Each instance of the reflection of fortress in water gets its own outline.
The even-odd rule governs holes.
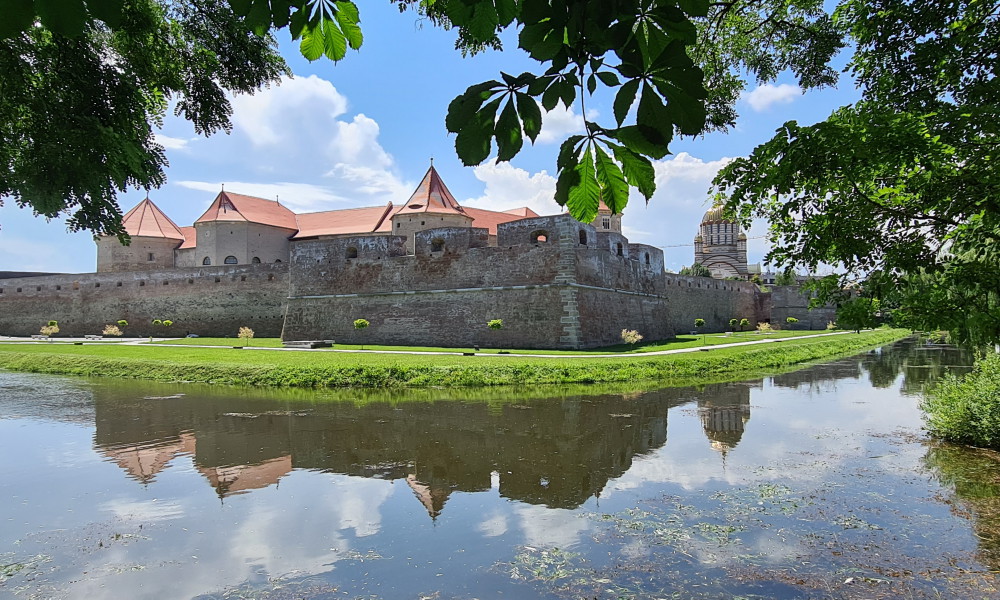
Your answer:
[[[452,491],[473,492],[491,489],[494,473],[499,478],[499,495],[515,500],[554,507],[575,507],[601,492],[608,481],[628,471],[634,459],[666,444],[667,414],[670,407],[697,401],[710,442],[718,449],[730,449],[738,443],[749,414],[749,386],[742,384],[708,386],[702,391],[670,389],[634,394],[528,400],[520,404],[467,403],[455,401],[354,404],[187,397],[164,399],[96,399],[96,449],[138,480],[148,485],[177,456],[192,456],[194,465],[222,497],[272,485],[296,468],[406,482],[432,517],[439,515]]]

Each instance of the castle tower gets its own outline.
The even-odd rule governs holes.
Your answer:
[[[622,230],[621,220],[622,214],[613,214],[610,208],[602,200],[599,203],[598,215],[591,224],[598,232],[613,232],[621,234]]]
[[[103,236],[97,239],[97,272],[115,272],[151,270],[174,267],[174,250],[184,242],[185,236],[181,229],[147,197],[123,216],[123,226],[131,238],[131,245],[123,246],[116,236]]]
[[[190,267],[283,262],[289,259],[289,238],[298,231],[296,215],[277,201],[221,191],[203,215],[194,222],[196,244],[186,244],[178,251],[177,266]]]
[[[391,216],[392,235],[404,236],[407,238],[406,249],[409,254],[414,254],[414,234],[419,231],[444,227],[471,227],[474,219],[460,206],[446,186],[432,164],[419,185],[406,203]]]
[[[746,248],[747,236],[742,232],[738,223],[724,218],[722,206],[715,206],[705,213],[694,241],[695,250],[694,262],[702,264],[710,270],[713,277],[721,279],[731,277],[747,278],[749,274]]]

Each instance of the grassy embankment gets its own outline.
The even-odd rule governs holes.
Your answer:
[[[561,350],[524,350],[518,349],[502,350],[506,353],[520,355],[554,354],[570,356],[574,355],[615,354],[622,353],[637,354],[667,350],[719,345],[766,339],[781,339],[811,335],[829,333],[825,330],[777,330],[762,335],[756,331],[736,332],[729,334],[683,335],[672,340],[640,343],[635,345],[622,344],[594,349],[569,351]],[[336,343],[334,348],[341,350],[406,351],[453,353],[470,351],[471,347],[415,347],[409,346],[357,345]],[[234,338],[201,337],[156,341],[152,344],[198,346],[234,346],[241,345],[241,340]],[[283,345],[279,338],[252,338],[245,346],[263,348],[279,348]],[[483,347],[480,352],[484,354],[497,354],[501,349]]]
[[[907,336],[906,330],[883,329],[858,334],[790,340],[753,346],[715,348],[709,351],[660,356],[538,358],[526,356],[472,356],[318,352],[248,351],[219,348],[103,345],[0,344],[0,368],[28,372],[256,386],[325,387],[365,387],[523,385],[577,383],[739,379],[753,377],[796,364],[860,351]]]

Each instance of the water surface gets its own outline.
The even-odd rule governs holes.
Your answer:
[[[31,598],[954,598],[998,597],[994,571],[1000,568],[1000,465],[995,453],[931,444],[923,436],[917,403],[923,385],[971,361],[958,351],[907,341],[867,354],[751,382],[628,392],[592,387],[478,390],[284,392],[94,380],[0,372],[0,499],[0,597]]]

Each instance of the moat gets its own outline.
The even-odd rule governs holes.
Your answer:
[[[868,353],[754,381],[689,388],[627,391],[593,386],[523,390],[269,391],[82,379],[0,372],[0,498],[0,598],[436,598],[980,598],[1000,595],[1000,457],[994,453],[932,443],[923,435],[918,404],[923,386],[950,370],[963,372],[972,360],[960,351],[905,341]]]

